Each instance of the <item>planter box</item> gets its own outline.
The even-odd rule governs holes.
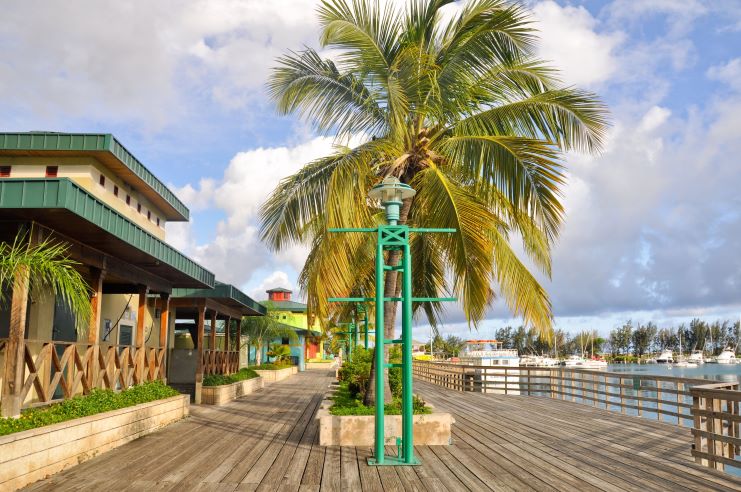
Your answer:
[[[317,412],[317,418],[320,422],[320,445],[325,446],[337,445],[342,446],[373,446],[375,435],[375,416],[334,416],[329,413],[329,408],[333,402],[325,401]],[[433,410],[432,414],[414,415],[414,445],[451,445],[451,427],[454,422],[452,415],[448,413],[438,413]],[[401,437],[402,433],[401,415],[385,416],[385,434],[386,444],[396,446],[396,437]]]
[[[257,377],[226,385],[214,386],[202,386],[201,400],[201,404],[222,405],[242,396],[250,394],[264,387],[264,381],[262,377]]]
[[[293,366],[278,370],[255,370],[264,381],[265,384],[268,384],[286,379],[292,375],[297,374],[298,370],[297,366]]]
[[[72,420],[52,425],[15,433],[0,437],[0,490],[16,490],[71,466],[78,464],[183,418],[189,414],[189,398],[186,394],[178,396]]]
[[[336,367],[336,361],[327,361],[325,362],[306,362],[305,365],[307,370],[314,369],[323,369],[328,370]]]

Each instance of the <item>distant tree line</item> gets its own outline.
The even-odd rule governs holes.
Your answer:
[[[555,330],[550,338],[539,336],[536,331],[522,326],[516,327],[509,326],[497,329],[494,336],[507,349],[516,349],[520,355],[536,354],[567,355],[576,354],[588,356],[604,353],[608,353],[613,356],[634,356],[639,357],[664,350],[679,351],[680,333],[683,351],[688,353],[694,350],[702,350],[709,355],[717,355],[727,347],[734,349],[738,346],[739,322],[725,321],[708,322],[694,318],[689,324],[682,324],[677,328],[660,328],[651,321],[645,324],[629,321],[610,331],[608,338],[601,337],[596,330],[587,330],[572,334],[560,329]],[[448,358],[459,356],[466,344],[466,339],[451,335],[444,338],[438,335],[433,338],[433,350],[436,357]],[[424,346],[424,350],[430,352],[429,343]]]
[[[633,355],[639,357],[647,354],[666,350],[679,351],[680,339],[683,352],[702,350],[707,354],[716,355],[728,347],[735,350],[738,344],[739,321],[733,322],[728,320],[709,323],[699,319],[694,319],[688,324],[682,324],[677,328],[660,328],[655,324],[651,322],[644,324],[629,321],[611,331],[608,339],[607,348],[612,355]]]

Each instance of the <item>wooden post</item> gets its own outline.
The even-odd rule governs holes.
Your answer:
[[[209,362],[210,370],[208,367],[206,373],[208,374],[213,373],[217,373],[216,368],[216,321],[217,313],[216,311],[212,311],[210,319],[210,326],[209,347],[210,353]]]
[[[92,354],[88,362],[87,375],[88,386],[92,389],[98,387],[99,381],[99,351],[101,310],[103,291],[103,282],[105,275],[105,270],[95,268],[91,268],[91,286],[93,290],[91,297],[91,315],[88,330],[88,342],[89,346],[87,350],[92,351]]]
[[[5,362],[2,392],[2,417],[20,417],[22,404],[21,393],[23,386],[26,318],[30,277],[30,273],[27,265],[20,265],[15,273],[11,305],[9,336],[5,350]]]
[[[159,379],[166,382],[166,373],[165,369],[166,365],[168,351],[169,317],[169,308],[170,296],[166,293],[162,293],[160,296],[160,305],[161,309],[160,316],[159,348],[162,353],[159,369]]]
[[[205,306],[203,306],[198,308],[197,327],[197,355],[195,381],[195,389],[194,400],[196,404],[201,404],[201,393],[203,378],[203,356],[204,352],[203,348],[204,340]]]
[[[138,300],[137,323],[135,343],[136,349],[136,367],[134,384],[139,384],[143,382],[144,370],[144,358],[145,354],[144,343],[144,334],[146,309],[147,301],[148,287],[143,285],[139,286]]]
[[[241,369],[241,320],[237,319],[236,322],[236,337],[235,342],[237,354],[237,370]],[[247,358],[249,358],[249,348],[248,350]],[[249,360],[247,360],[247,367],[249,364]]]

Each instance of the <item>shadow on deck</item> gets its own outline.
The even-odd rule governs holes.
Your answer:
[[[471,490],[741,490],[741,479],[695,465],[689,454],[691,440],[689,430],[569,402],[544,398],[453,392],[427,383],[415,382],[415,390],[439,409],[455,414],[454,445],[415,448],[423,464],[417,467],[370,467],[365,464],[370,448],[322,447],[318,445],[318,422],[313,417],[333,376],[328,370],[312,370],[271,385],[265,389],[222,407],[191,406],[191,417],[26,488],[34,491],[93,490],[224,490],[334,490],[338,491]]]

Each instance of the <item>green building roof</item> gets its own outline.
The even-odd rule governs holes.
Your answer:
[[[79,238],[99,249],[115,255],[126,255],[125,260],[145,266],[147,270],[170,280],[174,285],[187,286],[210,287],[214,285],[215,279],[212,273],[165,242],[159,239],[132,222],[68,178],[48,178],[40,179],[2,178],[0,182],[0,208],[5,216],[37,221],[72,237]]]
[[[232,285],[216,281],[213,288],[201,289],[179,288],[173,289],[172,293],[172,297],[201,298],[206,298],[215,299],[221,301],[231,301],[251,311],[260,315],[266,315],[267,311],[266,307],[255,301],[238,289]]]
[[[283,311],[302,312],[307,311],[307,305],[305,304],[293,301],[267,300],[261,302],[267,303],[269,310]]]
[[[132,185],[139,185],[138,188],[146,197],[160,208],[168,220],[187,221],[189,217],[189,210],[180,200],[111,134],[60,133],[54,132],[24,132],[22,133],[0,133],[0,155],[62,155],[87,154],[92,155]]]

